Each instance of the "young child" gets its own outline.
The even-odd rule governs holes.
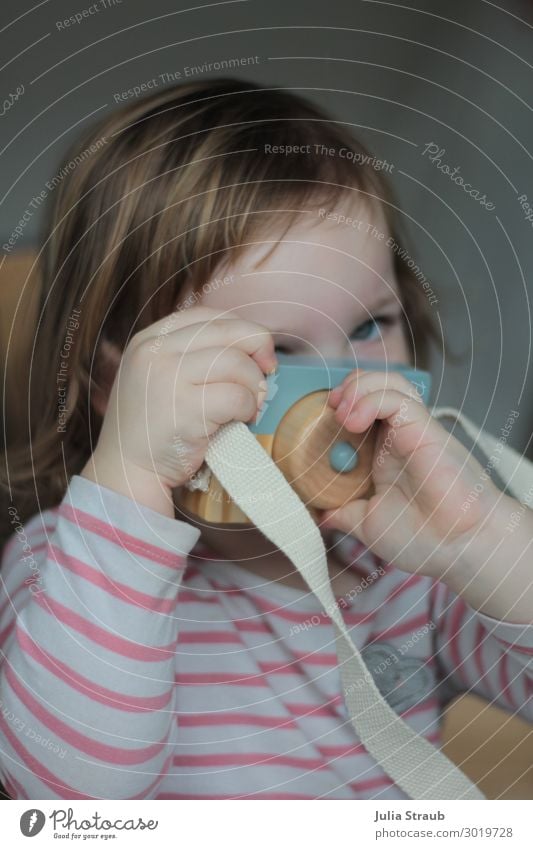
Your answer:
[[[209,437],[225,422],[254,420],[264,395],[264,380],[282,352],[425,366],[435,326],[428,297],[412,271],[397,228],[394,202],[376,161],[342,126],[304,100],[281,90],[225,79],[173,87],[132,103],[104,119],[67,156],[44,248],[42,305],[32,366],[30,445],[14,446],[8,463],[12,535],[3,553],[0,607],[0,779],[16,799],[306,799],[407,798],[362,746],[346,716],[331,620],[286,557],[253,526],[206,526],[180,508],[180,490],[202,465]],[[381,420],[373,472],[375,494],[324,514],[320,526],[327,546],[332,587],[350,633],[389,704],[416,732],[438,746],[442,708],[455,692],[471,690],[526,717],[530,682],[526,668],[533,646],[532,595],[528,549],[533,519],[524,508],[512,535],[504,532],[518,503],[487,481],[479,493],[480,464],[433,417],[400,373],[355,370],[328,398],[340,424],[357,433]]]

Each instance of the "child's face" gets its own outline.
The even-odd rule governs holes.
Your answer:
[[[384,220],[359,208],[345,205],[331,209],[303,212],[300,221],[290,229],[268,257],[260,264],[274,244],[275,236],[268,236],[241,256],[239,262],[216,274],[203,290],[201,304],[212,308],[233,311],[243,318],[265,326],[271,331],[278,352],[320,356],[325,358],[344,357],[380,360],[408,364],[409,354],[401,319],[402,312],[398,287],[393,268],[393,250],[386,244],[389,237]],[[355,223],[342,223],[325,217],[329,212],[349,216]]]

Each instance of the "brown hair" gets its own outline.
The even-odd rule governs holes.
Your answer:
[[[174,86],[118,109],[93,126],[67,154],[52,184],[53,208],[43,242],[41,300],[31,360],[28,434],[10,454],[9,479],[13,497],[22,518],[60,502],[71,476],[83,468],[98,437],[101,420],[90,402],[90,393],[107,386],[114,375],[107,373],[101,343],[114,343],[122,352],[132,334],[174,311],[185,282],[198,291],[222,263],[242,253],[256,233],[292,223],[305,204],[332,204],[348,194],[363,204],[380,208],[398,248],[403,242],[396,223],[396,205],[390,189],[378,170],[343,157],[316,154],[315,145],[353,151],[357,161],[370,161],[369,153],[343,125],[304,99],[288,91],[227,78]],[[396,249],[394,259],[404,313],[404,325],[412,356],[418,366],[426,366],[429,342],[438,337],[426,296],[401,250]],[[264,144],[309,146],[309,155],[267,155]],[[66,409],[58,419],[58,398]]]

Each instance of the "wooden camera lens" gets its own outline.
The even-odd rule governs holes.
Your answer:
[[[372,487],[371,471],[376,431],[373,427],[360,434],[352,434],[337,423],[334,410],[327,405],[328,391],[316,391],[305,396],[295,403],[283,416],[274,435],[271,453],[272,457],[290,484],[308,506],[324,509],[334,509],[349,501],[363,496]]]

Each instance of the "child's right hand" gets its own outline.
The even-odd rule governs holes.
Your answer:
[[[266,391],[264,374],[272,371],[277,363],[271,334],[264,326],[238,318],[234,312],[225,312],[222,316],[215,309],[199,306],[174,313],[135,335],[124,352],[113,384],[96,449],[81,474],[103,486],[122,493],[160,512],[173,516],[171,490],[184,484],[202,464],[210,437],[222,424],[232,421],[248,422],[255,418]]]

